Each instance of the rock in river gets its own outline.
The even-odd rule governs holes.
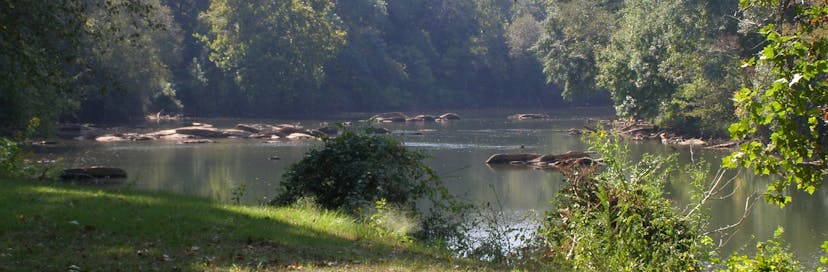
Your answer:
[[[454,113],[446,113],[444,114],[439,116],[438,119],[439,120],[443,121],[450,120],[459,120],[460,118],[458,114]]]
[[[193,135],[194,136],[208,138],[215,138],[224,137],[224,130],[208,127],[198,127],[192,126],[194,127],[186,127],[178,128],[174,131],[179,134]]]
[[[518,153],[514,154],[495,154],[490,157],[486,162],[488,164],[510,164],[516,162],[526,162],[537,158],[542,156],[541,154],[529,153]]]
[[[508,119],[525,120],[545,119],[549,119],[551,117],[550,116],[546,114],[528,113],[524,113],[522,114],[517,114],[509,116]]]
[[[65,169],[59,178],[66,180],[73,179],[86,179],[109,178],[126,178],[127,174],[123,169],[118,168],[97,166],[92,166],[94,167],[82,168]]]
[[[400,112],[389,112],[391,113],[386,113],[378,114],[373,116],[368,120],[375,122],[405,122],[407,118],[408,117],[404,114]]]
[[[292,140],[313,140],[317,138],[313,136],[308,134],[296,132],[286,136],[287,139]]]
[[[406,119],[406,121],[412,121],[417,122],[417,121],[421,122],[426,121],[435,121],[436,117],[429,115],[417,115],[417,116],[410,118]]]

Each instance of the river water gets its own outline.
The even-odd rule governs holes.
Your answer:
[[[391,130],[408,147],[424,151],[431,156],[426,162],[435,169],[451,192],[475,203],[498,203],[507,214],[520,214],[530,211],[540,212],[550,209],[557,191],[565,185],[557,172],[509,168],[491,168],[483,162],[494,153],[558,153],[587,149],[578,136],[567,135],[568,128],[580,128],[592,120],[612,117],[610,109],[574,109],[551,111],[543,110],[553,118],[546,120],[516,121],[506,119],[508,115],[521,112],[504,110],[461,112],[461,120],[444,123],[390,123],[380,125]],[[205,197],[221,201],[230,201],[236,188],[244,188],[242,202],[252,204],[264,202],[275,195],[280,177],[289,165],[301,159],[306,151],[320,143],[316,141],[267,143],[262,140],[240,139],[221,139],[211,144],[184,145],[168,141],[147,141],[108,143],[89,141],[64,141],[56,146],[37,151],[41,155],[62,158],[66,167],[100,165],[124,168],[129,174],[126,184],[140,190],[172,192]],[[823,187],[813,195],[794,193],[794,201],[783,209],[760,202],[749,216],[735,229],[735,233],[722,250],[725,256],[741,247],[751,253],[756,242],[769,239],[778,226],[785,227],[784,237],[802,262],[813,264],[821,253],[819,247],[828,237],[828,193]],[[769,179],[742,172],[736,179],[735,195],[722,200],[713,200],[707,205],[711,229],[735,223],[744,213],[746,199],[752,194],[764,190]],[[690,148],[671,148],[654,141],[629,144],[634,159],[644,153],[669,154],[678,153],[679,164],[690,163]],[[231,127],[238,123],[299,123],[307,127],[314,127],[321,123],[321,119],[272,119],[268,120],[206,119],[186,121],[210,123],[218,127]],[[667,185],[668,196],[678,208],[688,206],[691,187],[681,177]],[[710,162],[715,171],[726,151],[695,150],[694,157]],[[131,131],[178,127],[184,123],[148,123],[121,130]],[[323,121],[354,121],[367,118],[370,114],[332,117]]]

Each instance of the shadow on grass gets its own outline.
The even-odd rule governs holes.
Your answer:
[[[458,268],[443,254],[434,253],[417,246],[381,240],[368,228],[341,214],[314,209],[230,206],[201,199],[161,193],[155,194],[130,192],[55,184],[0,180],[0,271],[39,271],[72,270],[81,271],[186,270],[279,270],[302,267],[322,268],[328,266],[339,268],[374,266],[382,267],[385,262],[393,266],[404,265],[409,269],[448,270]]]

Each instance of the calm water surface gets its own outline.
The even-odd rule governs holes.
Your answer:
[[[574,109],[565,111],[544,111],[552,116],[552,120],[524,121],[507,120],[506,116],[519,112],[511,111],[461,112],[462,120],[445,123],[398,123],[381,125],[392,130],[408,147],[423,150],[432,156],[428,162],[439,174],[452,192],[476,203],[499,202],[507,213],[519,214],[529,211],[541,212],[549,209],[557,191],[563,186],[562,176],[554,172],[519,169],[491,168],[483,163],[491,154],[513,152],[560,153],[572,150],[584,150],[585,146],[579,138],[567,135],[566,130],[586,125],[589,118],[607,118],[613,113],[603,109]],[[307,151],[320,142],[288,142],[266,143],[261,140],[235,139],[222,139],[213,144],[195,145],[181,145],[174,142],[158,141],[99,143],[92,141],[65,141],[58,146],[41,151],[45,156],[62,157],[67,166],[104,165],[123,168],[129,173],[128,184],[143,190],[172,192],[207,197],[222,201],[230,201],[232,189],[244,184],[246,189],[242,202],[253,204],[265,201],[275,195],[278,181],[288,165],[300,160]],[[758,204],[753,212],[740,226],[723,251],[727,253],[743,247],[750,252],[756,242],[769,239],[778,225],[785,228],[785,238],[804,262],[811,263],[819,257],[821,242],[828,238],[828,194],[824,187],[812,195],[794,193],[794,202],[783,209],[762,203]],[[746,199],[754,192],[765,190],[768,180],[747,173],[737,177],[735,196],[722,200],[716,200],[708,205],[712,227],[731,225],[743,214]],[[645,152],[663,154],[678,153],[681,165],[690,161],[690,149],[673,149],[653,142],[630,145],[634,158]],[[271,124],[300,122],[307,127],[316,127],[321,120],[253,120],[206,119],[189,121],[212,123],[217,127],[231,127],[238,123],[258,122]],[[688,205],[690,187],[680,179],[668,185],[669,196],[679,208]],[[707,160],[716,168],[725,152],[696,150],[695,157]],[[173,127],[184,124],[145,124],[144,130]],[[338,117],[327,121],[353,121],[357,119]],[[368,118],[368,114],[356,118]]]

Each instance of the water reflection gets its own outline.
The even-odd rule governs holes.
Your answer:
[[[552,200],[564,184],[561,175],[555,172],[508,168],[492,168],[483,163],[491,154],[511,152],[542,153],[559,153],[586,148],[579,138],[567,135],[565,130],[584,126],[589,115],[575,116],[569,113],[551,114],[559,119],[521,122],[506,120],[507,114],[471,114],[463,114],[464,120],[445,123],[417,123],[383,124],[387,129],[404,133],[396,136],[411,148],[422,150],[431,155],[427,161],[440,175],[451,192],[476,203],[495,202],[499,200],[505,212],[515,214],[530,210],[544,211],[552,207]],[[307,150],[320,143],[316,142],[287,142],[265,143],[259,140],[221,140],[215,143],[203,145],[181,145],[171,142],[154,141],[105,144],[88,141],[67,142],[61,146],[41,151],[64,157],[66,166],[106,165],[123,168],[129,173],[129,183],[142,190],[164,191],[208,197],[223,201],[229,201],[233,189],[244,183],[247,188],[241,202],[255,204],[275,195],[279,179],[289,165],[301,159]],[[725,248],[725,253],[741,247],[751,251],[755,242],[769,239],[778,225],[785,228],[785,238],[798,256],[816,256],[820,254],[819,247],[828,236],[825,226],[828,222],[828,194],[824,187],[811,196],[798,192],[793,193],[794,202],[783,209],[760,202],[753,212],[737,230],[732,240]],[[744,212],[745,202],[752,193],[766,189],[767,177],[759,177],[744,172],[736,180],[732,188],[736,193],[730,198],[712,201],[708,206],[711,226],[717,227],[734,223]],[[670,154],[677,153],[680,166],[689,163],[691,151],[687,148],[675,150],[656,143],[630,144],[632,157],[639,157],[644,153]],[[679,208],[691,204],[690,193],[692,188],[683,177],[668,185],[669,196]],[[694,159],[704,159],[716,168],[725,152],[693,150]],[[283,123],[282,121],[240,120],[222,119],[218,120],[198,120],[226,127],[243,122]],[[319,121],[305,120],[304,124],[314,124]]]

